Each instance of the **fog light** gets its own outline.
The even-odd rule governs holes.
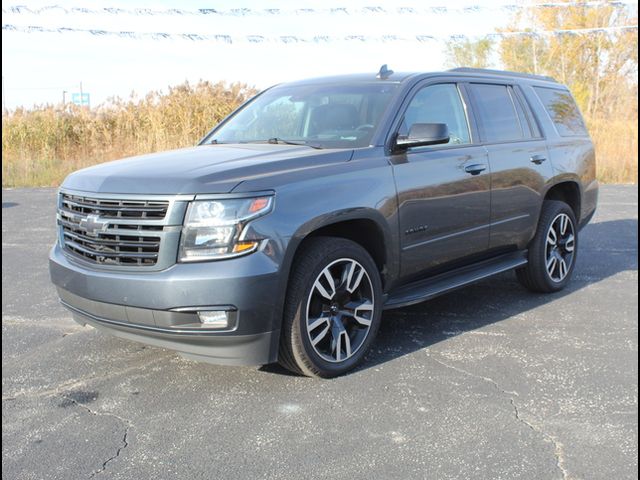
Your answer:
[[[212,328],[219,328],[221,329],[229,327],[229,319],[228,312],[224,311],[198,311],[198,316],[202,324]]]

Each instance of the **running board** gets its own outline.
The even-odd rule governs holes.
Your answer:
[[[527,264],[527,251],[521,251],[503,255],[442,274],[400,287],[390,293],[384,306],[385,310],[403,307],[419,303],[486,278],[523,266]]]

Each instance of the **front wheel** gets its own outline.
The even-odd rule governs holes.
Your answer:
[[[533,291],[546,293],[559,291],[566,287],[571,278],[575,267],[578,245],[578,233],[575,215],[570,206],[560,201],[544,201],[537,232],[529,247],[529,262],[527,266],[517,271],[517,278],[525,287]]]
[[[342,238],[318,237],[306,242],[294,265],[286,298],[279,358],[280,363],[289,370],[304,375],[328,378],[340,375],[354,368],[361,362],[374,339],[380,322],[382,307],[382,292],[380,276],[376,264],[366,250],[356,243]]]

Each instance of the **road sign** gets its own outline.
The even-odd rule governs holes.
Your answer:
[[[90,94],[88,93],[72,93],[71,99],[73,104],[80,106],[89,106],[90,104]]]

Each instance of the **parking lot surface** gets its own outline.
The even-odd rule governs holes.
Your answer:
[[[637,479],[638,282],[637,267],[637,186],[604,186],[595,220],[583,231],[575,279],[566,291],[552,295],[531,294],[519,286],[511,272],[422,304],[384,314],[380,335],[364,366],[354,373],[334,380],[315,380],[290,375],[278,367],[221,367],[187,361],[172,352],[117,339],[73,322],[68,312],[60,306],[48,280],[47,255],[55,236],[55,189],[4,190],[2,196],[2,431],[3,479],[164,478],[215,479],[300,478],[558,479]]]

